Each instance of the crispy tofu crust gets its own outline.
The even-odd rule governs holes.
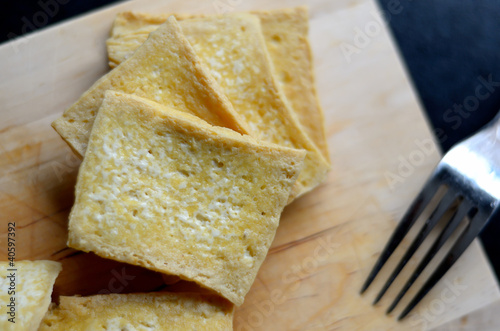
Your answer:
[[[209,331],[216,330],[232,330],[232,323],[234,311],[234,305],[219,296],[208,294],[156,292],[154,293],[112,294],[83,297],[60,297],[60,304],[52,307],[41,323],[39,331],[65,331],[110,330],[147,330],[164,331],[205,330]]]
[[[0,278],[0,302],[3,308],[3,312],[0,316],[0,329],[6,331],[16,330],[37,331],[40,324],[49,307],[54,283],[62,268],[59,262],[43,260],[33,261],[15,261],[16,276],[15,281],[16,314],[14,323],[7,321],[11,317],[7,313],[9,310],[8,305],[12,296],[8,292],[11,280],[7,277],[11,272],[9,262],[0,262],[0,269],[2,273],[2,278]]]
[[[232,106],[198,58],[192,48],[184,37],[179,26],[174,17],[171,17],[156,30],[148,39],[129,59],[100,79],[74,104],[68,109],[52,125],[65,141],[82,157],[85,153],[89,136],[95,117],[100,106],[106,90],[113,90],[137,95],[197,116],[214,125],[227,127],[241,133],[250,133],[246,124],[234,110]]]
[[[307,6],[268,11],[261,11],[254,13],[260,18],[264,37],[271,60],[274,66],[277,79],[292,108],[296,114],[300,123],[307,134],[320,150],[325,159],[329,162],[329,155],[324,124],[324,113],[317,96],[314,71],[313,59],[308,36],[309,32],[309,16]]]
[[[213,126],[192,115],[164,107],[140,97],[108,91],[95,121],[86,155],[80,169],[77,182],[75,203],[70,215],[68,245],[79,250],[91,251],[103,257],[141,266],[195,282],[218,293],[235,304],[240,305],[251,286],[273,240],[282,210],[286,204],[291,189],[302,167],[305,151],[292,149],[257,141],[228,129]]]
[[[319,149],[329,163],[329,155],[324,125],[324,113],[318,99],[315,86],[313,59],[308,37],[309,29],[307,6],[266,11],[252,11],[251,13],[259,17],[266,46],[276,73],[277,80],[305,132]],[[111,36],[107,42],[108,55],[110,67],[113,68],[130,56],[147,38],[148,34],[154,31],[168,18],[169,14],[152,14],[136,12],[123,12],[116,15]],[[179,20],[203,17],[205,15],[172,14]]]
[[[279,82],[273,72],[271,60],[268,53],[258,17],[250,14],[232,14],[234,15],[215,16],[180,21],[183,32],[204,64],[208,67],[212,75],[232,104],[235,110],[249,125],[256,138],[284,146],[300,149],[304,149],[308,151],[302,172],[299,177],[292,194],[290,200],[311,190],[325,180],[329,165],[320,151],[304,130],[286,97],[278,86]],[[122,41],[132,36],[122,31],[122,37],[117,37]],[[132,15],[133,22],[137,22],[140,17]],[[155,24],[145,27],[145,32],[153,28]],[[161,19],[156,18],[149,21],[155,22]]]

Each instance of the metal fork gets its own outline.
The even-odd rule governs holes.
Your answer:
[[[387,314],[391,313],[415,281],[466,216],[469,221],[448,253],[400,315],[397,320],[404,318],[420,301],[444,275],[457,260],[490,220],[500,218],[500,111],[494,119],[476,134],[456,145],[444,156],[435,169],[422,190],[411,205],[396,228],[361,289],[361,293],[365,292],[389,258],[398,246],[435,195],[438,189],[444,185],[447,190],[419,232],[377,296],[373,304],[377,303],[382,297],[421,244],[435,226],[447,212],[452,212],[452,216],[387,310]]]

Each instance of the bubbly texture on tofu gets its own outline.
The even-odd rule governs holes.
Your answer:
[[[12,272],[7,269],[10,269],[9,262],[0,262],[1,277],[0,278],[0,303],[2,307],[2,314],[0,314],[0,330],[9,331],[19,330],[34,331],[38,330],[39,325],[50,304],[52,291],[55,280],[62,268],[60,262],[42,260],[36,261],[26,261],[15,261],[15,278],[8,277]],[[10,297],[15,297],[15,316],[6,313],[10,310],[9,305],[11,301]],[[8,319],[14,317],[15,323],[9,322]],[[9,294],[13,289],[16,293]],[[15,284],[13,287],[11,281]]]
[[[100,106],[106,90],[115,90],[144,97],[175,109],[193,114],[212,124],[229,128],[241,133],[249,133],[247,126],[243,120],[235,111],[225,95],[221,92],[213,78],[200,62],[189,43],[184,37],[175,18],[171,17],[155,31],[141,47],[126,61],[100,79],[57,119],[52,124],[55,129],[77,154],[83,156],[87,147],[88,140],[95,117]]]
[[[286,204],[291,189],[302,167],[305,151],[259,142],[228,129],[212,126],[194,116],[165,107],[140,97],[108,91],[101,107],[93,128],[88,149],[78,175],[75,203],[70,215],[68,246],[85,251],[92,251],[101,256],[138,265],[193,281],[217,292],[237,305],[241,304],[253,281],[274,237],[282,210]]]
[[[277,80],[298,119],[303,129],[320,150],[325,158],[329,163],[329,156],[324,125],[324,115],[316,93],[313,59],[308,37],[309,31],[309,14],[306,6],[280,9],[266,11],[255,11],[249,12],[260,19],[263,37],[273,65]],[[156,13],[152,14],[137,12],[123,12],[116,15],[111,36],[107,41],[107,46],[109,62],[111,68],[116,66],[132,55],[137,48],[146,40],[149,34],[157,29],[160,24],[166,21],[170,14]],[[192,15],[172,14],[179,20],[194,18],[205,17],[204,15]],[[230,16],[235,14],[225,14]]]
[[[270,54],[270,58],[274,67],[277,80],[306,133],[320,150],[325,158],[329,163],[329,156],[324,123],[324,114],[316,94],[313,59],[308,37],[309,29],[309,16],[307,6],[290,8],[267,11],[259,11],[257,14],[260,19],[267,48]]]
[[[324,125],[324,115],[316,93],[313,58],[308,36],[309,32],[309,15],[307,6],[299,6],[299,7],[249,12],[260,19],[263,37],[273,65],[278,82],[298,119],[303,129],[320,150],[325,158],[329,163],[329,156]],[[114,68],[133,54],[136,49],[146,40],[149,34],[157,29],[159,25],[166,21],[170,14],[157,13],[153,14],[137,12],[123,12],[117,14],[112,29],[111,36],[107,41],[107,48],[110,68]],[[205,17],[207,15],[190,15],[173,13],[178,20]],[[235,14],[225,14],[229,16]]]
[[[234,305],[219,296],[208,294],[155,292],[154,293],[113,294],[84,297],[60,297],[60,305],[52,307],[41,323],[39,331],[85,331],[89,330],[96,331],[120,331],[125,330],[148,331],[166,331],[205,330],[209,331],[216,330],[232,330],[232,322],[234,310]]]
[[[159,26],[167,21],[168,17],[173,16],[178,20],[201,17],[203,15],[197,14],[159,14],[153,15],[141,13],[127,12],[120,12],[115,18],[111,32],[111,37],[106,42],[108,53],[109,67],[114,68],[131,56],[135,51],[139,47],[146,41],[150,33],[156,30]]]
[[[308,192],[325,180],[329,166],[319,150],[304,132],[288,104],[284,95],[277,86],[261,29],[259,18],[249,14],[235,14],[224,16],[215,16],[204,18],[184,20],[179,23],[186,37],[191,44],[203,63],[207,65],[211,73],[232,104],[236,112],[244,118],[256,138],[283,146],[306,150],[307,154],[304,163],[304,167],[298,179],[292,194],[292,198]]]

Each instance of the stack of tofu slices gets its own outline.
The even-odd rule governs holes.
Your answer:
[[[321,184],[326,178],[329,165],[322,112],[315,92],[311,53],[308,41],[308,13],[306,7],[211,16],[197,15],[121,13],[116,17],[110,38],[107,42],[111,71],[100,79],[53,123],[53,127],[76,153],[83,158],[77,179],[75,202],[70,215],[68,245],[73,248],[195,282],[211,294],[165,292],[99,295],[87,297],[61,297],[58,304],[51,307],[41,323],[40,330],[192,330],[231,330],[234,308],[242,304],[268,251],[278,226],[282,210],[290,202]]]

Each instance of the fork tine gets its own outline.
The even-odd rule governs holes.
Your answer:
[[[484,215],[477,213],[470,221],[467,227],[460,236],[460,237],[437,268],[429,278],[417,294],[403,311],[397,320],[401,320],[406,316],[444,275],[458,259],[471,243],[476,238],[488,221],[495,216],[484,217]],[[500,215],[500,209],[497,209],[496,216]]]
[[[440,184],[438,177],[435,172],[425,185],[422,190],[413,202],[398,225],[384,248],[377,261],[366,280],[360,292],[362,295],[373,281],[383,266],[395,250],[416,220],[434,196]]]
[[[465,216],[470,209],[470,205],[465,201],[463,201],[456,211],[451,219],[447,224],[439,236],[433,244],[408,280],[402,288],[388,309],[386,313],[389,314],[392,312],[403,297],[419,276],[439,250],[449,238],[453,232],[458,226]]]
[[[438,205],[426,221],[401,260],[400,261],[379,293],[373,303],[376,304],[383,296],[404,267],[434,227],[443,216],[457,200],[457,195],[453,190],[448,190]]]

